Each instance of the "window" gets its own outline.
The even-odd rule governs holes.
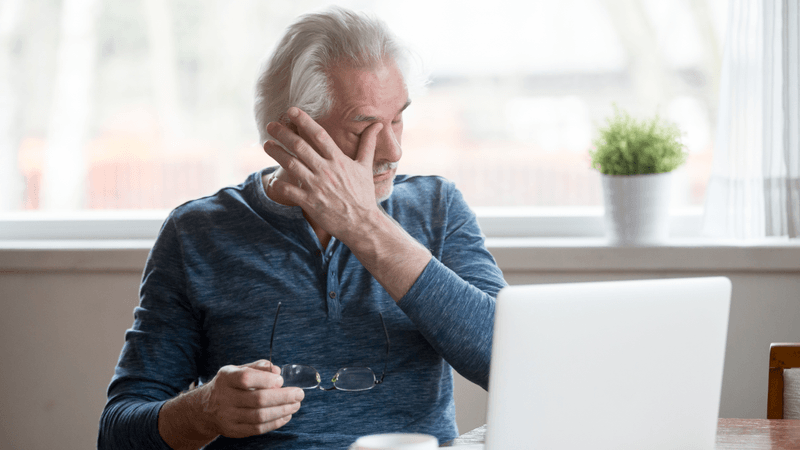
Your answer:
[[[726,0],[581,0],[409,1],[354,0],[339,2],[342,6],[374,12],[416,50],[431,82],[413,97],[414,103],[407,113],[400,173],[440,174],[454,180],[472,206],[483,207],[599,207],[602,201],[597,173],[589,168],[588,150],[596,128],[617,105],[636,114],[659,114],[681,125],[690,157],[674,189],[676,206],[701,206],[710,168]],[[273,163],[260,149],[252,115],[252,91],[258,65],[288,24],[298,15],[329,3],[316,1],[64,0],[5,0],[0,9],[0,211],[164,210],[242,180],[250,173]]]

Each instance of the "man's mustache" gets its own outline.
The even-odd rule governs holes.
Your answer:
[[[373,175],[378,175],[392,169],[396,169],[398,166],[398,162],[390,162],[388,163],[384,163],[378,166],[374,166],[373,171]]]

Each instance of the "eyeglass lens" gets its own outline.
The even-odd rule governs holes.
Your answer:
[[[290,364],[282,367],[281,376],[284,380],[283,387],[298,387],[304,389],[312,389],[317,387],[322,382],[319,373],[312,367],[304,365],[298,365]]]
[[[346,391],[360,391],[372,389],[376,384],[376,377],[374,373],[370,368],[364,367],[349,367],[340,369],[334,376],[331,381],[336,389]],[[318,387],[321,382],[321,378],[317,370],[309,365],[286,365],[282,368],[281,375],[284,380],[283,387],[298,387],[304,389],[313,389]]]

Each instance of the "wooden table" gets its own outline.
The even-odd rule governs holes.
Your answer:
[[[800,450],[800,420],[734,419],[719,419],[715,449],[720,450]],[[485,425],[463,435],[449,443],[442,445],[442,447],[455,447],[463,445],[484,443],[486,429]]]

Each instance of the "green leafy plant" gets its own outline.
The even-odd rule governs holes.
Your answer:
[[[599,137],[593,141],[596,150],[590,152],[592,167],[607,175],[634,175],[670,172],[683,164],[687,157],[684,145],[680,142],[681,132],[675,124],[662,120],[658,115],[651,119],[637,120],[615,107],[615,115],[607,119],[607,126],[599,129]]]

